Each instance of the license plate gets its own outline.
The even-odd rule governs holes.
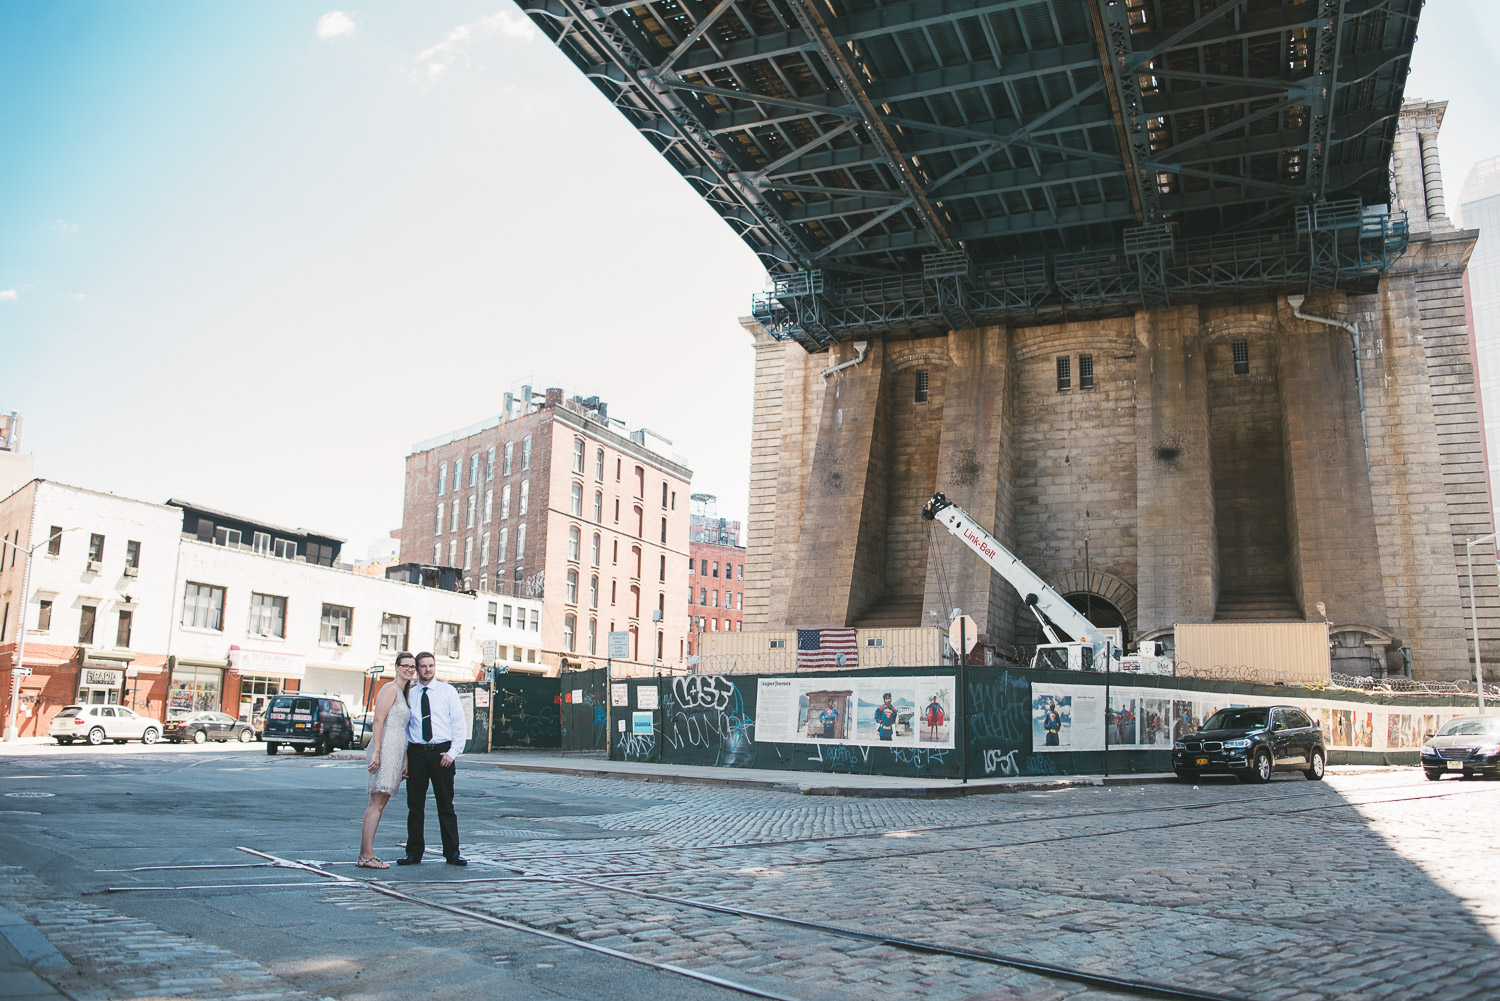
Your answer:
[[[1194,763],[1198,766],[1205,766],[1209,764],[1208,758],[1197,758]]]

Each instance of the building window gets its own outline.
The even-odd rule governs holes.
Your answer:
[[[634,498],[644,499],[644,483],[645,471],[643,467],[638,465],[634,469],[635,484],[634,491]]]
[[[508,528],[503,527],[498,531],[497,546],[497,563],[504,564],[507,559]]]
[[[295,560],[298,554],[297,543],[292,540],[285,540],[277,539],[274,544],[275,555],[279,558],[290,560]]]
[[[509,476],[512,471],[513,450],[514,442],[506,441],[503,447],[502,472],[502,476]]]
[[[497,602],[488,602],[487,615],[487,623],[494,626],[497,622],[498,608]]]
[[[381,626],[380,649],[386,652],[406,652],[410,626],[410,617],[387,613],[383,613]]]
[[[591,554],[591,565],[597,568],[600,564],[601,536],[595,532],[592,537]]]
[[[566,573],[565,582],[565,602],[568,604],[577,604],[578,578],[578,574],[575,569],[569,568]]]
[[[694,590],[690,585],[689,590],[688,602],[690,606],[695,603],[694,599],[695,597]]]
[[[64,533],[63,527],[54,525],[50,527],[50,533],[48,538],[47,553],[51,556],[59,556],[61,551],[62,536]]]
[[[595,474],[596,480],[602,482],[604,478],[604,463],[605,461],[604,450],[601,448],[596,450]]]
[[[769,641],[770,649],[786,649],[786,639],[773,639]]]
[[[456,497],[450,506],[449,532],[454,532],[459,528],[460,506]]]
[[[735,609],[742,609],[742,602],[743,592],[735,592]]]
[[[480,565],[482,571],[487,571],[490,561],[489,557],[491,536],[489,532],[484,532],[481,537]]]
[[[1080,354],[1078,368],[1079,390],[1091,390],[1095,387],[1093,358],[1092,354]]]
[[[565,649],[569,652],[574,652],[575,646],[576,617],[571,613],[564,615],[563,628],[563,644]]]
[[[471,493],[467,499],[466,516],[466,528],[472,529],[475,523],[477,502],[477,494]]]
[[[612,565],[618,565],[618,560],[619,542],[617,538],[616,540],[613,540],[612,549]]]
[[[720,564],[715,560],[712,564],[712,569],[711,576],[714,578],[719,578],[720,574]]]
[[[504,628],[512,628],[512,606],[508,604],[504,604],[502,614],[502,624]]]
[[[664,647],[664,635],[661,631],[657,631],[657,643],[656,656],[658,660],[663,657]]]
[[[453,659],[458,658],[460,653],[460,624],[438,621],[435,624],[434,650],[438,656]]]
[[[465,538],[464,559],[463,569],[467,570],[472,569],[473,543],[473,537],[469,536]]]
[[[532,447],[532,437],[528,435],[524,438],[522,443],[521,466],[521,471],[524,472],[529,470],[531,451]]]
[[[435,534],[441,534],[443,530],[445,506],[443,502],[439,501],[436,506],[436,511]]]
[[[511,487],[508,483],[502,486],[501,497],[501,511],[500,516],[501,520],[508,519],[510,515],[511,499]]]
[[[583,489],[582,484],[576,482],[571,485],[570,492],[570,514],[574,517],[582,517],[582,503]]]
[[[668,507],[668,483],[663,480],[662,487],[662,508],[665,509]]]
[[[486,469],[486,482],[494,480],[494,472],[496,453],[496,449],[492,446],[487,450]]]
[[[484,494],[483,515],[482,521],[486,527],[493,521],[493,489],[487,489]]]
[[[185,597],[181,624],[185,626],[222,631],[222,616],[225,593],[225,588],[192,582],[187,582],[185,589]]]
[[[78,643],[82,645],[92,645],[94,641],[95,627],[97,612],[97,606],[91,605],[82,605],[81,610]]]
[[[585,455],[585,441],[581,438],[575,438],[573,450],[573,472],[582,475],[584,471]]]
[[[447,466],[445,461],[439,465],[438,474],[437,495],[442,496],[446,494],[447,478]]]
[[[637,585],[630,586],[631,602],[631,616],[638,619],[640,616],[640,604],[641,590]]]
[[[643,508],[638,505],[632,508],[635,518],[635,535],[639,538],[643,538],[643,527],[644,521]]]
[[[675,491],[671,491],[671,501],[670,506],[671,510],[675,510],[675,499],[676,495]]]
[[[568,530],[568,542],[567,559],[572,562],[578,562],[580,558],[581,540],[581,535],[579,527],[575,526],[570,526]]]
[[[601,491],[596,491],[594,496],[593,507],[593,521],[597,524],[602,524],[603,496]]]
[[[37,627],[38,631],[45,632],[50,630],[53,606],[53,601],[49,599],[40,599],[39,604],[38,623]]]
[[[1071,390],[1071,359],[1066,356],[1056,358],[1057,392],[1065,392]]]
[[[526,543],[526,536],[527,526],[522,525],[518,527],[517,536],[517,542],[516,559],[519,561],[525,559]]]
[[[477,452],[471,455],[470,464],[469,486],[473,487],[477,486],[479,475],[479,455]]]
[[[135,540],[128,540],[127,545],[125,559],[125,565],[127,568],[138,569],[140,565],[140,542]]]
[[[590,586],[589,608],[598,608],[598,602],[599,580],[597,575],[591,576]]]
[[[433,560],[434,565],[441,565],[442,561],[442,543],[437,541],[434,545]]]
[[[610,601],[612,607],[617,604],[617,580],[611,580]]]
[[[929,372],[925,370],[915,372],[915,386],[914,401],[918,403],[928,402],[929,394]]]
[[[271,555],[271,536],[267,533],[257,531],[253,534],[252,543],[252,549],[255,553],[263,555]]]
[[[710,606],[717,608],[719,604],[719,589],[713,589],[710,593]]]
[[[596,654],[597,640],[597,621],[591,617],[588,622],[588,652],[591,656]]]
[[[458,544],[456,539],[450,539],[448,549],[448,561],[447,565],[451,567],[458,567],[457,556],[457,546]]]
[[[664,516],[661,520],[661,535],[660,540],[662,544],[666,544],[668,533],[668,519]]]
[[[529,503],[529,479],[523,480],[520,486],[518,501],[518,516],[523,516],[528,513]]]
[[[453,461],[452,482],[452,489],[455,494],[459,493],[462,479],[462,460],[457,458]]]
[[[698,604],[705,606],[708,604],[707,593],[707,588],[699,588],[699,600]]]
[[[642,552],[641,548],[637,546],[633,546],[631,551],[633,563],[632,576],[636,579],[640,579],[642,575]]]
[[[708,576],[708,563],[707,559],[702,559],[701,564],[700,575],[704,576]]]
[[[101,534],[91,534],[88,557],[90,563],[102,562],[105,540],[105,536]]]
[[[688,563],[688,571],[690,576],[696,575],[696,562],[690,556]]]
[[[1244,340],[1232,342],[1233,374],[1242,375],[1249,373],[1248,342]]]
[[[666,573],[666,557],[664,554],[660,556],[659,580],[665,583]]]
[[[255,636],[285,638],[286,597],[252,592],[251,596],[248,633]]]
[[[320,622],[320,642],[329,644],[348,645],[351,637],[352,617],[352,608],[324,603],[322,607]]]
[[[736,567],[736,579],[743,580],[743,565],[739,563]]]

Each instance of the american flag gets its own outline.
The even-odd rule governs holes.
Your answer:
[[[831,628],[827,629],[797,629],[797,669],[852,669],[858,666],[857,630],[853,628]]]

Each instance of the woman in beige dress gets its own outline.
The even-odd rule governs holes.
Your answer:
[[[377,695],[373,716],[372,736],[366,751],[369,802],[363,820],[360,852],[356,866],[384,870],[390,866],[374,855],[374,839],[384,809],[406,775],[407,724],[410,714],[404,694],[415,674],[415,658],[410,652],[401,652],[395,659],[396,682],[383,687]]]

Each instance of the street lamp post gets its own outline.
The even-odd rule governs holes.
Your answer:
[[[1485,536],[1469,539],[1466,544],[1468,584],[1471,612],[1471,629],[1473,637],[1476,685],[1477,693],[1477,708],[1482,714],[1485,708],[1484,682],[1477,627],[1477,615],[1473,577],[1472,558],[1472,549],[1475,545],[1496,539],[1498,533],[1492,533]]]
[[[20,687],[21,670],[24,665],[24,651],[26,635],[30,569],[34,551],[67,533],[82,530],[76,527],[57,532],[27,549],[0,537],[0,542],[17,550],[25,555],[16,653],[11,672],[12,680],[3,739],[7,742],[13,742],[17,737],[15,721]]]

